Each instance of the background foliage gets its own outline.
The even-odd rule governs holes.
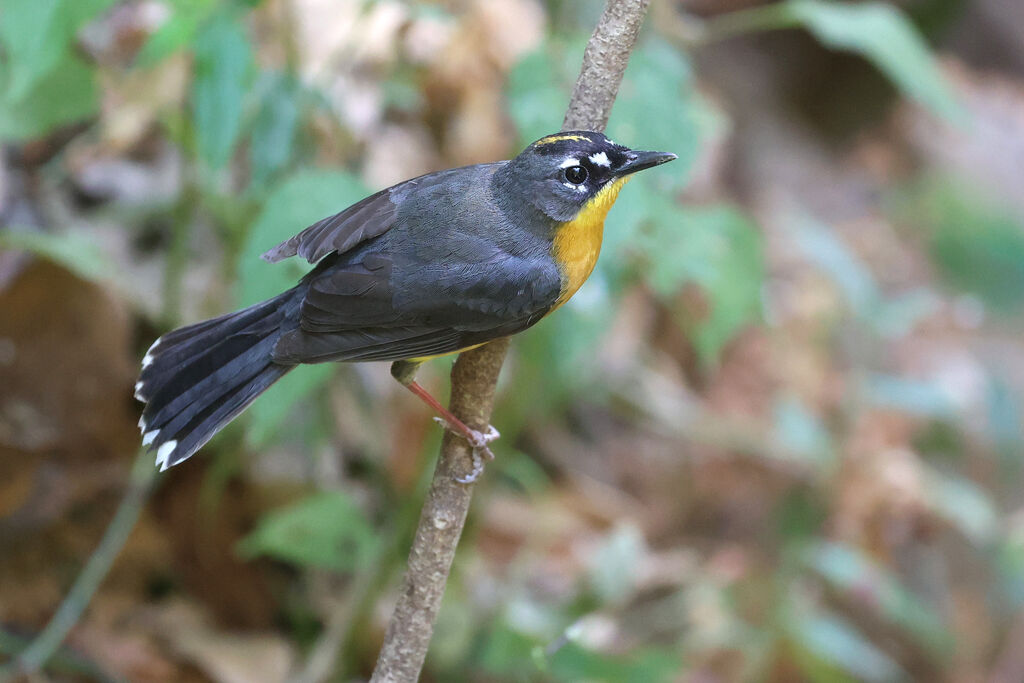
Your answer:
[[[429,680],[529,681],[1023,681],[1024,527],[1021,514],[1024,258],[1020,170],[1024,164],[1024,12],[994,0],[655,2],[607,132],[629,146],[676,152],[680,160],[632,181],[609,216],[600,268],[570,304],[515,341],[494,417],[504,436],[478,494],[427,664]],[[506,157],[559,125],[599,3],[492,0],[422,3],[303,0],[0,0],[0,576],[0,653],[17,653],[52,613],[109,521],[138,445],[131,389],[143,350],[160,332],[277,294],[303,273],[299,263],[265,264],[259,253],[376,189],[430,170]],[[372,668],[439,437],[422,406],[395,386],[383,365],[305,368],[289,375],[195,458],[165,475],[111,574],[45,674],[56,680],[360,680]],[[429,367],[425,381],[443,393],[449,360]]]

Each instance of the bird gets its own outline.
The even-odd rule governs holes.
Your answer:
[[[314,266],[296,286],[270,299],[241,310],[176,329],[159,337],[145,353],[134,396],[145,404],[139,424],[143,446],[154,452],[161,472],[189,458],[263,392],[300,363],[390,361],[392,376],[436,410],[442,425],[467,439],[473,448],[474,468],[468,482],[482,470],[479,454],[494,458],[487,445],[498,435],[492,426],[484,434],[463,424],[414,380],[418,366],[427,359],[463,351],[526,330],[572,297],[593,271],[600,251],[605,217],[631,174],[677,159],[673,153],[631,150],[592,130],[558,132],[536,140],[511,160],[460,167],[422,175],[380,191],[316,223],[261,256],[272,264],[297,255]]]

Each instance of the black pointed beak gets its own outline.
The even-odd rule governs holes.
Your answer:
[[[627,161],[615,171],[615,176],[624,176],[659,165],[669,162],[678,158],[676,154],[665,152],[641,151],[631,151],[626,153]]]

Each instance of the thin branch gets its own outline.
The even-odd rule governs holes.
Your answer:
[[[635,45],[650,0],[609,0],[585,49],[582,65],[563,124],[563,130],[583,130],[604,131],[631,53]]]
[[[47,625],[15,659],[9,668],[0,669],[0,682],[19,673],[32,674],[40,670],[53,655],[82,615],[132,531],[151,490],[156,473],[151,455],[142,450],[135,460],[127,489],[112,520],[108,526],[101,541],[88,560],[68,593]]]
[[[387,630],[371,683],[416,682],[423,665],[455,552],[468,512],[473,486],[457,482],[455,477],[465,477],[472,469],[471,451],[465,440],[446,431],[432,482],[425,501],[410,553],[407,570],[398,602]],[[501,339],[459,356],[452,369],[450,410],[470,427],[480,430],[486,429],[492,409],[497,379],[508,348],[508,339]]]
[[[467,475],[471,469],[471,453],[465,441],[450,434],[446,434],[410,553],[407,570],[398,600],[370,683],[411,683],[419,679],[455,552],[469,508],[473,486],[457,483],[454,477]],[[603,131],[650,0],[609,0],[585,51],[582,66],[563,125],[563,130],[580,129]],[[460,355],[452,370],[450,410],[473,429],[485,430],[489,424],[497,381],[508,347],[508,339],[502,339]]]

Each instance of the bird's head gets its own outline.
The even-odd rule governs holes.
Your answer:
[[[675,154],[664,152],[636,151],[615,143],[600,133],[588,131],[567,131],[543,137],[530,145],[507,165],[506,169],[519,201],[526,201],[553,221],[560,223],[571,221],[589,204],[596,202],[610,206],[620,188],[633,173],[677,159]]]

